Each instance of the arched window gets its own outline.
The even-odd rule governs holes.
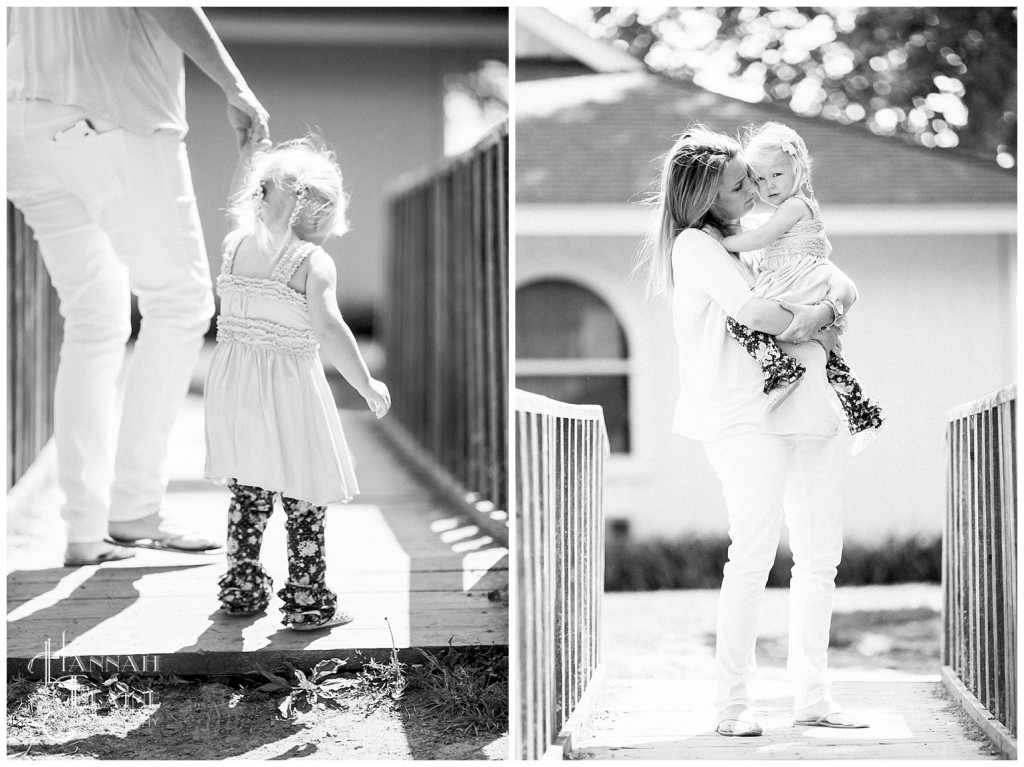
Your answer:
[[[516,291],[516,384],[518,388],[574,404],[602,405],[612,452],[627,453],[630,449],[628,357],[627,341],[620,323],[606,302],[587,288],[566,280],[545,280],[524,285]]]

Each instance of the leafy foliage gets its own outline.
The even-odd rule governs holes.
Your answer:
[[[287,664],[295,681],[291,682],[285,678],[261,669],[260,673],[270,681],[258,688],[260,692],[286,694],[277,708],[283,718],[289,718],[295,710],[308,710],[319,704],[329,707],[340,707],[344,705],[339,696],[347,689],[358,686],[361,682],[359,678],[340,676],[348,660],[334,659],[321,661],[308,673]]]
[[[399,661],[397,652],[393,650],[391,658],[386,662],[381,662],[371,658],[365,662],[360,675],[361,680],[369,689],[378,691],[382,697],[397,701],[402,699],[408,684],[405,664]]]
[[[766,99],[787,104],[796,113],[848,123],[862,123],[879,135],[900,135],[925,146],[945,148],[959,146],[1011,168],[1016,154],[1016,57],[1017,11],[1014,7],[971,7],[772,8],[602,7],[593,9],[595,28],[606,40],[617,42],[654,69],[754,101]]]

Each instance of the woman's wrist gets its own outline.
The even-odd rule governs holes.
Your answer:
[[[842,305],[834,296],[828,295],[816,303],[815,306],[823,308],[823,318],[824,322],[820,325],[820,329],[824,330],[832,326],[842,317],[843,311]]]

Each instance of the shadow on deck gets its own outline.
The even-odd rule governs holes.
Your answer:
[[[328,583],[357,617],[351,625],[302,634],[283,628],[276,596],[266,614],[236,619],[218,612],[217,580],[226,568],[223,554],[195,555],[140,550],[136,558],[96,567],[62,568],[64,538],[59,513],[61,498],[53,477],[52,460],[44,460],[31,491],[9,497],[7,559],[8,675],[28,674],[30,659],[43,653],[47,637],[67,672],[103,666],[181,674],[233,674],[280,667],[284,659],[304,664],[331,657],[388,657],[394,644],[401,651],[459,645],[508,645],[507,549],[459,517],[386,446],[372,414],[342,410],[342,418],[356,463],[362,493],[352,503],[329,508],[327,532]],[[170,481],[165,506],[174,516],[217,539],[223,539],[229,495],[226,489],[201,480],[204,456],[201,398],[192,395],[181,411],[171,438]],[[263,547],[263,561],[278,588],[286,574],[284,515],[278,506],[267,529]],[[32,664],[31,676],[43,674],[42,657]]]

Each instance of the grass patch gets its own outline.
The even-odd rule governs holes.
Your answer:
[[[174,759],[285,758],[297,757],[336,758],[494,758],[483,750],[504,737],[509,720],[507,648],[500,647],[449,648],[437,654],[424,653],[414,662],[402,662],[394,651],[388,659],[329,659],[312,666],[294,666],[237,676],[180,678],[172,676],[117,680],[134,690],[153,693],[152,703],[141,704],[107,679],[81,678],[70,688],[66,678],[46,684],[39,680],[11,679],[7,689],[8,758]],[[110,702],[102,696],[109,690],[115,694]]]
[[[724,564],[727,560],[728,539],[724,537],[702,537],[671,540],[637,540],[627,536],[610,536],[606,545],[605,591],[639,591],[700,588],[720,588]],[[941,582],[941,537],[923,538],[890,539],[883,544],[871,546],[855,543],[845,544],[836,579],[837,585],[885,585],[913,582]],[[788,586],[793,562],[789,548],[781,545],[768,579],[768,587]]]
[[[409,705],[415,710],[422,710],[443,723],[442,730],[445,734],[470,735],[498,734],[507,731],[509,722],[509,670],[507,648],[477,646],[460,648],[450,647],[437,655],[422,650],[423,663],[413,664],[407,672],[408,691],[417,693],[414,698],[410,696]]]

